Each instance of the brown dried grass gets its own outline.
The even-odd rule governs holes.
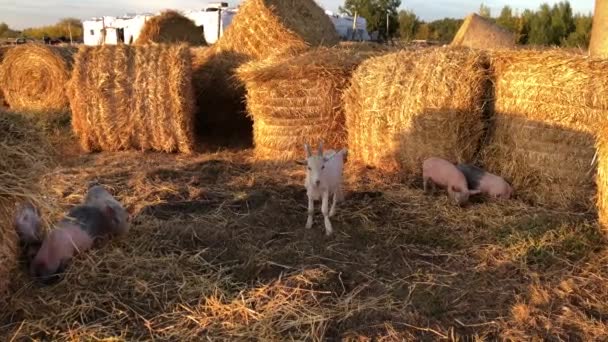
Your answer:
[[[304,143],[317,144],[322,140],[327,148],[341,148],[345,146],[346,136],[344,112],[342,100],[343,92],[349,84],[352,73],[361,62],[377,54],[370,52],[361,52],[348,49],[319,48],[295,57],[278,58],[249,63],[238,69],[238,76],[246,84],[248,113],[254,119],[254,141],[256,157],[262,160],[272,160],[276,161],[293,160],[302,156]]]
[[[485,49],[508,48],[515,47],[516,38],[515,34],[504,29],[482,17],[476,14],[471,14],[466,17],[461,27],[455,36],[451,44],[453,46],[463,46],[473,48]]]
[[[466,49],[431,48],[417,51],[404,51],[370,59],[362,64],[354,74],[351,87],[345,93],[346,123],[348,134],[349,155],[352,160],[389,171],[403,171],[406,177],[420,174],[422,160],[432,156],[442,157],[455,162],[470,161],[478,150],[484,130],[484,113],[488,79],[486,67],[486,58],[478,52]]]
[[[207,45],[205,40],[203,31],[191,20],[185,17],[176,11],[168,10],[147,20],[141,31],[139,36],[135,44],[140,45],[152,43],[186,43],[194,46]]]
[[[608,324],[600,318],[608,315],[607,268],[608,254],[593,215],[570,213],[529,206],[521,202],[476,203],[464,209],[451,206],[445,196],[427,196],[419,189],[385,181],[385,174],[371,169],[362,176],[346,171],[346,197],[333,220],[337,235],[329,239],[323,237],[321,219],[312,231],[304,229],[306,195],[302,183],[305,171],[291,163],[279,168],[257,168],[251,150],[190,155],[126,152],[79,156],[47,175],[42,183],[49,198],[57,198],[66,209],[82,200],[88,181],[97,180],[108,187],[132,213],[132,229],[127,238],[114,241],[73,260],[63,281],[53,286],[38,287],[24,272],[15,273],[14,291],[5,310],[0,311],[0,337],[4,340],[161,340],[200,341],[201,335],[210,340],[386,341],[407,340],[605,340]],[[530,315],[518,315],[520,303],[526,305]]]
[[[18,240],[13,225],[14,212],[16,203],[27,201],[35,204],[43,210],[49,206],[41,197],[41,190],[38,186],[38,179],[51,163],[52,149],[49,144],[33,126],[31,122],[20,115],[0,110],[0,305],[3,305],[9,284],[14,277],[14,273],[18,260]]]
[[[129,46],[124,45],[93,47],[82,47],[77,57],[73,76],[69,88],[73,117],[72,122],[74,131],[79,137],[82,148],[87,151],[114,151],[128,149],[150,150],[188,153],[192,152],[195,143],[194,132],[194,118],[195,112],[194,93],[192,85],[192,65],[190,51],[186,45],[155,45]]]
[[[1,65],[0,78],[0,88],[3,89],[5,100],[13,110],[44,112],[59,112],[67,110],[69,104],[65,87],[70,77],[76,49],[71,47],[59,47],[37,44],[25,44],[12,48],[7,52]]]
[[[492,133],[482,155],[482,161],[490,171],[499,174],[512,182],[521,199],[542,205],[571,210],[590,210],[593,206],[594,187],[593,176],[595,168],[591,164],[595,153],[594,142],[594,132],[599,123],[608,115],[608,97],[602,95],[608,93],[608,79],[605,75],[608,62],[553,50],[543,51],[498,51],[492,54],[492,64],[495,88],[495,115],[492,125]]]
[[[320,7],[312,0],[246,0],[240,7],[230,26],[216,44],[220,51],[226,51],[244,55],[256,59],[262,59],[276,55],[291,54],[302,51],[312,46],[330,46],[339,43],[339,37],[331,21]]]
[[[589,55],[602,58],[608,58],[608,1],[604,0],[595,0],[595,6],[589,50]]]

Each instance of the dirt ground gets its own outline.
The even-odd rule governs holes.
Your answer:
[[[324,235],[322,217],[317,209],[314,228],[306,231],[306,200],[303,168],[294,163],[275,166],[257,164],[250,149],[221,150],[188,156],[137,152],[80,154],[73,139],[56,141],[61,153],[60,166],[42,179],[50,197],[63,211],[81,200],[88,182],[97,181],[105,185],[125,204],[132,216],[132,229],[126,238],[110,242],[76,259],[61,282],[47,287],[36,284],[21,270],[12,282],[14,292],[7,309],[0,313],[0,335],[5,340],[213,340],[387,341],[402,340],[608,340],[608,252],[594,212],[571,213],[531,207],[515,200],[497,205],[481,200],[463,209],[451,206],[444,195],[425,195],[419,187],[387,182],[378,171],[348,167],[345,199],[333,220],[335,234],[329,238]]]

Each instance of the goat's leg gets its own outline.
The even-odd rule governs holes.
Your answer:
[[[329,217],[333,217],[335,215],[336,209],[336,204],[338,200],[338,194],[339,190],[335,190],[337,191],[333,193],[333,202],[331,208],[329,212]]]
[[[326,191],[323,193],[322,200],[322,211],[324,218],[325,227],[326,233],[327,236],[331,235],[333,230],[332,225],[329,218],[329,193],[330,192]]]
[[[310,195],[308,198],[308,205],[307,218],[306,229],[310,229],[311,228],[313,224],[314,206],[314,201],[312,197]]]

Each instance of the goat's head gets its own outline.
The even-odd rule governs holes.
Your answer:
[[[337,154],[335,153],[329,156],[323,156],[323,143],[321,140],[316,154],[313,154],[311,148],[308,144],[304,144],[306,155],[306,159],[303,161],[299,161],[298,164],[303,165],[307,167],[307,174],[309,178],[311,185],[315,187],[320,187],[322,182],[322,175],[325,169],[325,164]]]

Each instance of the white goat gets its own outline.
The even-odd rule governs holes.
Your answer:
[[[336,152],[333,150],[329,150],[323,153],[323,144],[321,141],[317,155],[313,155],[309,145],[305,143],[305,148],[307,159],[303,162],[298,163],[307,166],[307,173],[305,182],[305,186],[307,190],[308,204],[308,214],[306,228],[309,229],[313,226],[314,201],[322,200],[322,210],[325,225],[326,235],[331,235],[333,231],[329,218],[335,215],[337,201],[343,199],[342,187],[342,177],[344,157],[347,153],[346,148]],[[329,211],[329,196],[333,195],[333,203]]]

